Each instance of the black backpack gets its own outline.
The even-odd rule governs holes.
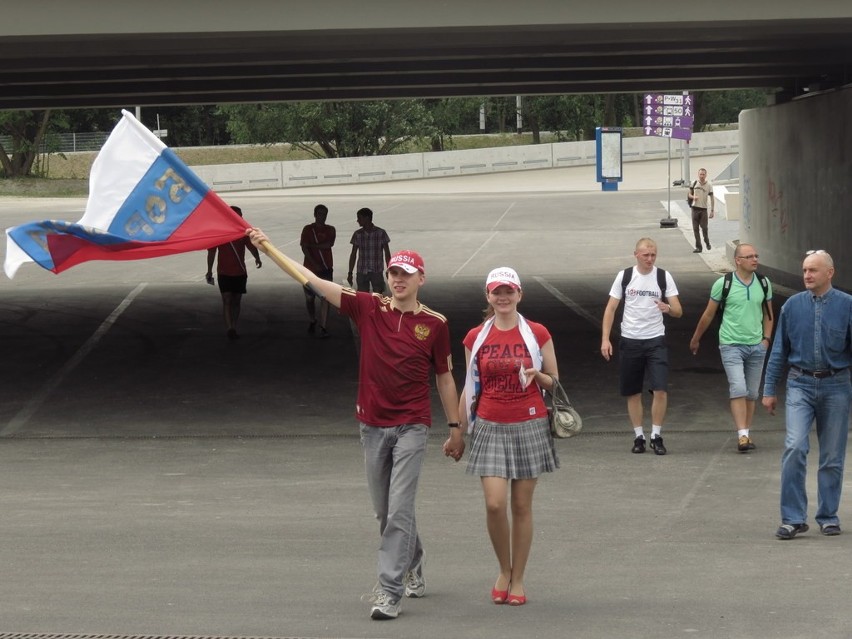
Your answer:
[[[769,319],[773,319],[773,313],[768,298],[769,283],[768,278],[755,270],[754,275],[760,284],[764,294],[764,298],[762,304],[765,312]],[[725,273],[723,285],[722,295],[717,312],[717,317],[720,322],[726,305],[726,300],[731,288],[734,272]]]
[[[667,302],[666,291],[666,270],[657,267],[657,282],[661,292],[660,300],[665,303]],[[621,284],[622,286],[622,300],[626,299],[626,288],[632,278],[633,270],[632,266],[624,270]]]
[[[697,185],[697,180],[693,182],[693,183],[689,188],[689,192],[694,195],[694,190],[696,183]],[[693,201],[687,195],[686,201],[688,206],[691,208],[693,207]]]

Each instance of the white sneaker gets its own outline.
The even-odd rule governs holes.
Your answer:
[[[425,581],[423,577],[423,560],[421,557],[421,561],[411,570],[407,572],[404,578],[405,590],[405,596],[411,598],[419,598],[424,596],[425,592]]]
[[[382,591],[371,596],[372,601],[371,618],[375,620],[393,619],[397,618],[401,611],[401,606],[399,601],[393,601],[391,596]]]

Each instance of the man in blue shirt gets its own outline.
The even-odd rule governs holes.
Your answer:
[[[786,430],[785,449],[782,457],[780,506],[782,522],[775,535],[780,539],[790,539],[808,530],[807,517],[806,471],[810,427],[815,420],[819,445],[818,502],[815,518],[823,535],[834,536],[841,533],[838,517],[852,398],[850,367],[852,363],[852,296],[832,288],[831,281],[835,270],[831,256],[823,250],[809,251],[803,263],[803,277],[806,290],[791,297],[782,307],[775,340],[767,365],[762,404],[773,415],[776,407],[776,385],[785,369],[789,367],[786,392]]]

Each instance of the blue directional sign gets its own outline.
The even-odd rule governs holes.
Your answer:
[[[693,97],[687,93],[681,94],[645,94],[643,101],[643,130],[645,135],[649,136],[666,137],[687,140],[691,139],[694,120]]]

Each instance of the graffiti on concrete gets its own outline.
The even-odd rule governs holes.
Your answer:
[[[770,216],[770,221],[773,226],[776,226],[782,235],[787,233],[789,222],[786,205],[783,196],[783,190],[777,187],[776,183],[771,179],[768,180],[768,191],[767,195],[768,199]]]

